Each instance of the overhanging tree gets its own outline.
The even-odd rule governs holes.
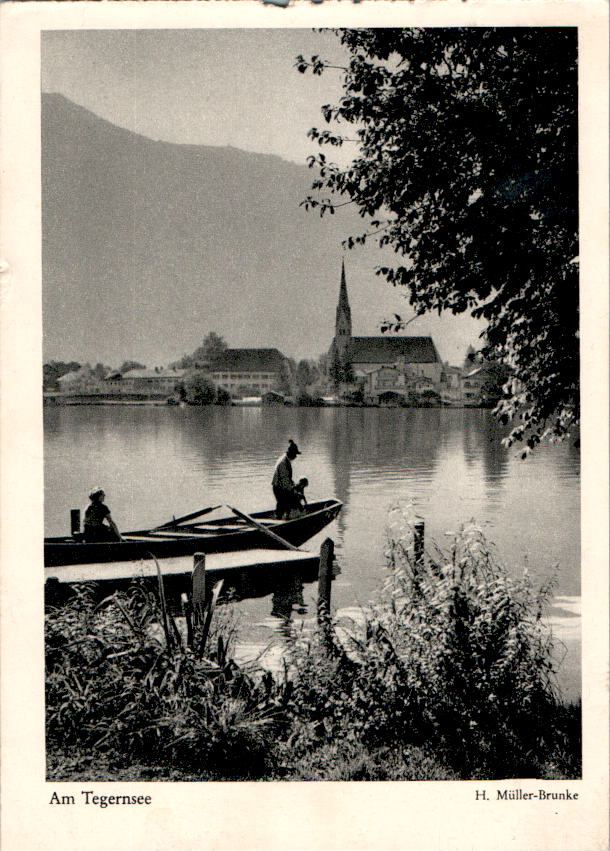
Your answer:
[[[404,286],[416,315],[432,310],[470,313],[487,321],[482,354],[511,366],[513,379],[496,411],[504,421],[514,420],[509,442],[525,439],[529,450],[545,436],[564,437],[579,421],[577,87],[577,33],[571,28],[450,28],[446,29],[342,29],[335,32],[348,52],[349,62],[343,70],[343,95],[338,104],[321,108],[327,124],[352,125],[349,132],[359,151],[347,168],[329,162],[323,152],[308,161],[320,171],[305,205],[332,214],[341,204],[353,203],[367,223],[367,231],[347,239],[348,247],[373,239],[394,249],[399,258],[398,264],[376,270],[393,285]],[[341,146],[348,140],[338,131],[312,129],[309,134],[322,145]],[[318,57],[306,58],[297,57],[297,70],[321,74],[329,65]],[[392,327],[405,325],[399,317]]]

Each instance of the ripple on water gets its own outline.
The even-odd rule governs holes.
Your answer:
[[[342,576],[333,586],[333,604],[341,609],[368,603],[383,578],[386,509],[399,498],[412,499],[425,522],[426,540],[447,548],[444,533],[474,518],[494,544],[500,560],[520,574],[525,553],[534,581],[543,580],[559,563],[558,593],[564,599],[554,614],[573,632],[580,621],[570,602],[580,595],[579,456],[569,445],[544,446],[524,463],[518,457],[518,447],[507,451],[498,443],[503,433],[488,411],[469,410],[283,409],[219,409],[107,408],[45,408],[45,535],[64,534],[69,528],[70,508],[84,507],[90,487],[99,482],[106,488],[112,512],[122,528],[142,528],[203,506],[228,503],[251,511],[272,505],[270,482],[273,465],[291,437],[304,451],[295,464],[295,475],[309,477],[309,500],[335,495],[345,506],[338,519],[310,544],[315,551],[327,534],[334,539]],[[271,634],[258,635],[272,608],[271,597],[239,603],[245,642],[263,640]],[[315,607],[315,592],[307,591],[307,605]]]

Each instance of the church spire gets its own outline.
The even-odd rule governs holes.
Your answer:
[[[336,316],[335,337],[346,342],[350,339],[352,334],[351,313],[347,290],[345,272],[345,264],[343,258],[342,265],[339,299],[336,312]]]

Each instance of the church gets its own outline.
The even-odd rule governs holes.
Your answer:
[[[351,315],[345,273],[345,265],[343,261],[338,302],[336,312],[335,335],[329,351],[332,376],[344,384],[355,384],[361,387],[367,396],[375,398],[388,391],[406,396],[408,392],[421,393],[427,391],[435,391],[440,387],[443,365],[431,336],[383,336],[365,337],[353,336]]]

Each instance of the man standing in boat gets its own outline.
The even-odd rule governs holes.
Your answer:
[[[292,462],[300,452],[294,440],[289,440],[289,444],[285,454],[280,457],[276,464],[272,481],[273,492],[276,499],[276,519],[289,518],[291,511],[300,507],[300,495],[295,488],[295,484],[292,477]]]

